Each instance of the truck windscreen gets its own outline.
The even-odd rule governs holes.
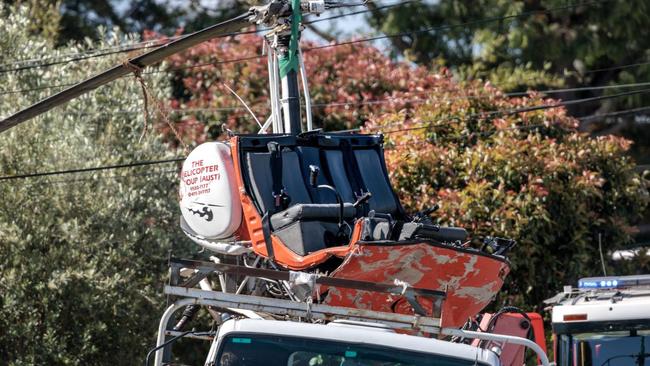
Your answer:
[[[216,359],[216,366],[256,366],[260,365],[275,366],[421,366],[468,366],[477,365],[474,354],[471,360],[461,359],[452,357],[404,350],[395,348],[357,343],[351,343],[326,340],[295,337],[245,334],[228,335],[223,341]],[[478,365],[487,366],[479,362]]]
[[[650,366],[650,330],[633,330],[627,331],[569,334],[564,334],[559,337],[559,356],[558,361],[560,365],[585,366]]]

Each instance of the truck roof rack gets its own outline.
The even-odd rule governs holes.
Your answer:
[[[160,320],[155,355],[155,365],[162,365],[166,336],[180,336],[181,332],[169,330],[170,321],[175,312],[189,306],[204,306],[210,309],[233,314],[243,314],[247,317],[272,314],[276,318],[299,321],[313,321],[318,320],[327,322],[342,319],[380,323],[392,329],[403,330],[473,339],[493,340],[523,345],[534,350],[544,365],[549,366],[548,359],[543,351],[536,343],[524,338],[441,327],[441,317],[430,314],[422,314],[417,298],[426,297],[434,301],[434,313],[438,308],[438,314],[446,295],[445,292],[414,288],[404,283],[397,283],[390,285],[330,277],[321,274],[289,271],[281,271],[228,264],[172,258],[170,262],[171,276],[169,285],[165,286],[164,293],[179,298],[168,307]],[[196,288],[210,273],[227,274],[247,278],[255,277],[306,286],[311,289],[318,285],[348,288],[364,291],[389,293],[405,297],[412,306],[414,314],[410,315],[313,303],[310,297],[303,301],[240,294]],[[207,339],[203,336],[195,338]]]
[[[227,311],[231,309],[247,310],[255,312],[270,314],[281,317],[300,318],[307,320],[320,320],[331,321],[337,319],[344,319],[360,321],[373,321],[380,322],[393,329],[408,330],[413,330],[431,333],[440,333],[440,318],[436,318],[417,315],[409,315],[333,306],[304,302],[247,295],[241,295],[174,286],[165,286],[165,293],[194,300],[197,304],[201,303]]]

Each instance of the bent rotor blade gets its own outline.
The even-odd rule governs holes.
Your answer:
[[[0,121],[0,132],[4,131],[48,111],[53,108],[128,74],[133,71],[125,63],[114,67],[93,77],[38,102]],[[129,59],[129,63],[141,68],[157,63],[174,54],[178,53],[203,42],[238,31],[247,25],[252,24],[249,22],[250,12],[188,35],[166,44],[132,59]]]

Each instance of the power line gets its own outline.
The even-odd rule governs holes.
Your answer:
[[[532,92],[536,92],[544,94],[559,93],[567,92],[601,90],[645,86],[650,85],[650,82],[642,82],[640,83],[632,83],[616,85],[593,86],[557,89],[537,90],[532,90]],[[143,74],[154,74],[203,67],[204,66],[212,66],[236,62],[248,61],[265,57],[265,55],[256,55],[249,57],[227,60],[212,62],[200,63],[186,66],[146,72]],[[77,84],[72,83],[66,83],[68,84],[48,85],[39,87],[15,90],[0,91],[0,95],[5,95],[9,94],[22,93],[44,90],[54,88],[69,87]],[[527,95],[531,93],[527,92],[515,92],[513,93],[505,93],[510,96]]]
[[[155,39],[135,43],[130,47],[125,44],[126,48],[120,48],[112,50],[109,48],[104,49],[105,51],[92,54],[85,53],[69,54],[75,57],[63,60],[52,61],[38,64],[21,66],[10,68],[6,68],[13,65],[26,63],[29,61],[40,61],[35,59],[22,61],[0,65],[0,73],[18,72],[38,68],[42,68],[100,57],[129,52],[162,46],[176,39],[191,35],[190,33],[185,35]],[[313,24],[324,21],[370,12],[370,9],[326,17],[303,23],[305,25]],[[261,33],[271,29],[263,28],[250,31],[245,31],[235,32],[225,35],[219,38],[239,35]],[[377,8],[382,10],[400,6],[420,0],[409,0],[405,1],[386,5]],[[39,60],[53,59],[57,57],[51,57]],[[163,42],[158,44],[150,44],[151,42]],[[136,45],[143,44],[140,46]]]
[[[388,98],[372,100],[362,100],[343,102],[316,103],[311,106],[314,108],[325,108],[338,107],[347,108],[351,106],[374,105],[380,105],[397,103],[406,104],[424,104],[430,102],[430,99],[403,97],[388,97]],[[229,106],[227,107],[185,108],[169,109],[168,112],[174,114],[203,113],[212,113],[245,110],[240,106]],[[448,101],[487,98],[491,96],[473,95],[462,96],[444,99]],[[446,92],[460,90],[459,89],[436,89],[425,92],[419,92],[414,94],[429,94],[439,92]],[[122,110],[118,111],[112,111],[111,114],[136,114],[142,112],[137,110]],[[518,92],[514,93],[503,93],[499,97],[507,97],[528,95],[528,92]],[[90,116],[98,114],[105,115],[104,111],[92,113],[86,112],[75,112],[74,115],[83,116]],[[263,110],[267,110],[271,107],[267,105],[253,104],[252,108],[258,111]],[[592,101],[594,99],[588,98],[586,99],[568,100],[565,102],[572,102],[583,103]],[[569,89],[546,90],[547,93],[579,89],[584,90],[590,88],[573,88]],[[618,88],[637,86],[637,84],[628,84],[617,86]],[[589,119],[606,115],[581,117],[577,119]],[[638,83],[639,86],[644,85],[650,85],[650,83]],[[306,108],[302,104],[301,108]],[[606,95],[604,98],[611,97]],[[638,91],[632,91],[633,94]],[[617,94],[615,97],[621,96]],[[351,130],[356,131],[357,129]]]
[[[583,121],[588,120],[603,118],[632,114],[645,111],[650,111],[650,106],[645,106],[647,107],[641,107],[612,112],[609,113],[599,114],[588,116],[587,116],[576,118]]]
[[[400,37],[417,34],[450,29],[472,25],[495,22],[514,19],[531,15],[544,14],[549,14],[557,11],[570,9],[582,6],[589,6],[616,0],[596,0],[592,1],[579,3],[575,3],[543,10],[534,10],[508,16],[492,17],[475,20],[466,22],[433,27],[418,30],[401,32],[399,33],[373,37],[358,40],[354,40],[337,44],[336,45],[341,45],[375,41],[376,40]],[[333,46],[327,46],[315,47],[311,49],[327,48]]]
[[[485,18],[477,20],[454,24],[434,27],[413,31],[408,31],[394,34],[390,34],[354,40],[339,42],[331,44],[304,48],[302,52],[308,52],[316,50],[369,42],[384,39],[400,37],[408,35],[430,32],[440,30],[444,30],[471,25],[508,20],[535,14],[551,13],[556,11],[569,9],[581,6],[586,6],[616,0],[597,0],[595,1],[572,4],[559,7],[542,10],[531,11],[509,16]],[[215,62],[209,62],[174,68],[169,69],[175,71],[214,65],[253,60],[265,57],[265,55],[256,55],[238,59],[232,59]],[[161,70],[147,72],[150,74],[154,73],[165,72]]]
[[[23,89],[15,90],[4,91],[0,92],[0,95],[4,95],[20,93],[25,93],[34,91],[38,91],[50,89],[55,88],[68,87],[76,85],[76,83],[68,83],[70,84],[51,85],[39,87]]]
[[[562,93],[566,92],[587,91],[612,89],[649,86],[650,82],[641,82],[639,83],[633,83],[614,85],[595,86],[568,88],[538,90],[534,90],[523,92],[504,93],[504,95],[513,96],[523,96],[528,95],[532,92],[544,94]],[[264,55],[258,55],[244,58],[197,64],[175,68],[171,68],[167,70],[161,70],[146,72],[143,74],[152,74],[200,67],[214,65],[243,61],[247,61],[264,57]],[[49,89],[56,88],[68,87],[76,85],[76,83],[66,83],[68,84],[48,85],[39,87],[4,91],[0,91],[0,95],[4,95],[20,93],[24,93]],[[413,94],[424,94],[429,92],[427,90],[422,92],[409,92]],[[452,91],[453,89],[448,90]]]
[[[586,87],[563,88],[561,89],[535,90],[531,91],[543,94],[550,94],[570,92],[588,91],[599,90],[615,89],[622,88],[639,87],[644,86],[650,86],[650,82],[641,82],[637,83],[633,83],[613,85],[592,86]],[[525,94],[530,94],[527,92],[522,92]],[[509,94],[515,94],[513,93],[506,93]]]
[[[615,0],[596,0],[594,1],[570,4],[563,6],[541,10],[536,10],[524,12],[518,14],[507,16],[485,18],[466,22],[427,28],[419,30],[401,32],[399,33],[342,42],[329,45],[318,46],[304,49],[305,52],[313,50],[335,47],[352,44],[370,42],[377,40],[400,37],[410,35],[450,29],[472,25],[509,20],[536,14],[547,14],[562,10],[570,9],[582,6],[589,6]],[[20,70],[10,69],[0,69],[0,73],[29,69],[88,59],[88,58],[123,52],[128,52],[149,47],[151,46],[140,46],[118,51],[113,51],[93,56],[87,56],[75,58],[57,62],[52,62],[41,65],[34,65],[19,67]],[[367,9],[362,11],[337,15],[304,23],[306,25],[328,20],[369,12],[373,10]],[[264,57],[264,55],[259,55],[240,59],[227,60],[216,63],[207,63],[204,65],[218,64],[243,61]],[[243,34],[251,34],[266,31],[269,29],[258,29],[260,30],[235,32],[231,33],[225,36],[231,36]],[[394,4],[386,5],[377,9],[379,10],[404,5],[412,2],[416,0],[411,0]]]
[[[588,2],[571,4],[559,7],[542,10],[531,11],[509,16],[487,18],[461,23],[434,27],[421,30],[404,32],[395,34],[367,38],[363,39],[340,42],[332,44],[305,48],[304,52],[353,44],[369,42],[377,40],[397,37],[401,36],[448,29],[470,25],[512,19],[535,14],[546,13],[550,13],[561,10],[611,1],[614,0],[599,0]],[[254,55],[254,56],[211,62],[202,63],[179,67],[170,68],[166,70],[158,70],[146,72],[143,74],[150,74],[196,68],[231,63],[248,61],[265,57],[265,55]],[[342,14],[305,23],[310,24],[321,21],[339,18],[370,11],[370,9],[358,12]],[[379,9],[404,5],[415,0],[411,0],[396,4],[385,5]],[[257,33],[267,29],[244,32],[236,32],[228,35]],[[0,95],[19,92],[20,91],[1,92]],[[67,61],[72,63],[76,59],[71,59]],[[5,72],[0,69],[0,73]],[[45,86],[40,89],[46,89]],[[28,88],[27,91],[33,91]],[[36,65],[32,67],[40,67]]]
[[[67,174],[78,173],[83,173],[87,172],[108,170],[128,168],[135,167],[152,165],[170,163],[184,161],[186,158],[178,158],[133,162],[123,164],[102,166],[76,169],[62,170],[46,172],[32,173],[17,175],[4,176],[0,177],[0,181],[31,178],[38,177]]]
[[[168,163],[183,161],[185,158],[180,157],[171,159],[135,162],[123,164],[86,168],[54,171],[52,172],[44,172],[0,177],[0,181],[7,180],[31,178],[36,177],[96,171],[117,169]],[[510,115],[527,112],[560,107],[599,100],[608,99],[629,95],[645,93],[650,93],[650,89],[642,89],[644,90],[621,93],[615,95],[603,96],[573,100],[562,102],[552,105],[544,105],[505,110],[491,111],[469,115],[463,118],[474,118],[498,115]],[[441,125],[433,125],[433,121],[424,126],[419,126],[395,130],[383,131],[384,134],[388,134],[432,127],[438,127]],[[359,129],[352,130],[334,131],[332,132],[349,132],[358,131]],[[460,119],[459,117],[454,117],[448,120],[455,120]],[[389,124],[381,127],[391,126],[396,124]]]
[[[431,102],[431,99],[416,98],[408,97],[389,97],[381,99],[317,103],[312,104],[312,108],[317,108],[340,107],[347,108],[351,106],[366,105],[378,105],[396,103],[412,103],[414,104]],[[169,109],[168,112],[173,113],[202,113],[244,110],[246,108],[239,106],[228,106],[226,107],[184,108]],[[611,86],[597,87],[575,88],[535,91],[532,92],[551,94],[569,91],[586,90],[598,90],[614,88],[625,88],[643,86],[650,86],[650,82],[630,84]],[[441,92],[452,92],[460,90],[459,88],[439,89],[435,89],[419,92],[406,92],[414,95],[431,94]],[[473,99],[489,98],[489,95],[466,95],[462,96],[444,99],[447,101]],[[504,93],[499,96],[503,97],[525,96],[531,94],[531,92],[515,92],[513,93]],[[271,107],[266,104],[258,104],[251,104],[251,109],[262,110],[267,110]],[[142,113],[138,110],[123,110],[119,111],[112,111],[111,114],[131,114]],[[106,114],[103,112],[89,113],[83,112],[79,112],[74,115],[91,115],[99,113]],[[306,108],[302,104],[301,108]]]
[[[101,53],[93,54],[82,56],[78,56],[74,58],[63,60],[53,61],[45,63],[34,65],[30,65],[22,66],[11,68],[0,69],[0,74],[12,72],[17,72],[39,68],[43,68],[85,60],[93,58],[101,57],[144,49],[149,48],[153,48],[161,45],[153,45],[151,46],[145,46],[135,47],[113,51],[109,51]]]
[[[587,74],[600,72],[607,71],[617,70],[636,67],[640,66],[649,65],[650,65],[650,61],[646,62],[642,62],[624,65],[596,69],[588,70],[581,73],[583,74]]]
[[[397,147],[405,147],[413,145],[431,144],[438,142],[443,142],[458,141],[464,139],[479,137],[485,137],[504,131],[508,131],[525,130],[546,127],[554,127],[543,123],[535,124],[496,129],[492,131],[477,132],[471,133],[466,133],[456,136],[439,137],[417,141],[412,141],[402,144],[395,144],[387,146],[385,150],[391,150]],[[644,110],[650,110],[650,107],[644,107],[642,108],[637,108],[624,111],[619,112],[632,113]],[[380,131],[386,135],[395,131]],[[596,117],[606,116],[611,114],[603,114]],[[620,113],[616,112],[610,115],[617,115]],[[646,167],[641,164],[636,167]]]
[[[485,137],[504,131],[508,131],[525,130],[546,127],[553,127],[543,123],[535,124],[496,129],[492,131],[477,132],[471,133],[465,133],[457,136],[445,137],[437,137],[433,139],[427,139],[419,141],[413,141],[403,144],[399,144],[389,145],[385,150],[390,150],[396,147],[404,147],[416,144],[418,145],[423,144],[430,144],[443,141],[448,142],[477,137]],[[631,113],[641,110],[650,110],[650,107],[645,107],[626,111],[624,112]],[[392,133],[392,131],[383,131],[384,134]]]
[[[42,63],[55,61],[60,58],[69,57],[73,58],[90,55],[94,55],[94,57],[103,57],[105,52],[129,52],[135,50],[154,47],[157,47],[182,36],[172,36],[161,38],[151,39],[130,43],[124,43],[102,48],[87,49],[83,51],[67,53],[59,55],[37,58],[18,60],[0,65],[0,69],[6,69],[13,66],[21,66],[27,64],[40,62]],[[152,44],[156,42],[165,42],[158,44]]]
[[[506,128],[497,129],[492,131],[487,131],[461,134],[457,136],[438,137],[430,139],[426,139],[417,141],[411,141],[407,143],[402,144],[398,144],[388,145],[384,150],[393,150],[399,147],[405,147],[415,145],[423,145],[430,144],[438,142],[447,142],[458,141],[471,138],[480,137],[487,137],[500,132],[505,131],[512,131],[533,129],[537,128],[546,127],[548,126],[544,124],[534,124],[530,125],[515,126]],[[387,131],[382,133],[387,134]]]
[[[529,112],[556,108],[602,100],[618,98],[625,96],[650,93],[650,88],[646,89],[625,92],[611,95],[607,95],[587,98],[571,100],[559,102],[555,104],[546,104],[535,106],[505,110],[500,110],[476,113],[464,117],[465,119],[480,118],[488,118],[494,116],[506,116]],[[426,122],[413,127],[412,127],[382,132],[388,134],[423,129],[441,126],[433,124],[436,122]],[[458,117],[450,117],[448,118],[436,121],[437,122],[444,121],[451,121],[461,119]],[[401,123],[390,123],[392,124],[383,125],[382,127],[401,125]],[[353,131],[355,130],[347,130],[344,132]]]
[[[160,176],[173,173],[178,174],[178,170],[162,170],[160,171],[143,173],[135,174],[125,174],[103,175],[101,176],[101,180],[104,181],[108,179],[116,180],[122,178],[140,177],[155,176]],[[30,183],[30,186],[39,185],[69,184],[74,183],[96,182],[100,178],[94,177],[84,178],[64,179],[52,181],[45,181]]]

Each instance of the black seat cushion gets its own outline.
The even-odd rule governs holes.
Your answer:
[[[303,220],[297,221],[278,229],[274,231],[274,235],[281,239],[286,247],[297,254],[303,256],[326,248],[339,246],[347,244],[347,238],[342,238],[338,235],[339,229],[337,223],[320,221]]]
[[[334,222],[338,220],[340,207],[338,204],[297,204],[290,207],[285,210],[272,215],[270,219],[273,229],[276,230],[297,221],[304,220],[313,220],[330,221]],[[350,219],[355,218],[356,210],[351,203],[344,203],[344,219]]]

